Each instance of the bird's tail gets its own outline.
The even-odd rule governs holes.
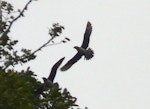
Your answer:
[[[87,60],[91,59],[94,55],[94,51],[90,48],[88,48],[88,52],[90,52],[86,55],[85,56],[86,61]]]

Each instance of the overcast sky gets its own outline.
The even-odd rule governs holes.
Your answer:
[[[17,48],[25,47],[34,50],[44,43],[49,39],[48,32],[48,28],[53,23],[58,22],[66,27],[60,38],[55,41],[59,41],[65,37],[71,38],[71,42],[64,44],[44,48],[41,52],[37,53],[38,58],[22,67],[31,66],[31,69],[38,75],[39,81],[43,77],[47,77],[53,64],[65,55],[66,58],[62,64],[65,64],[77,51],[72,47],[81,45],[87,22],[88,21],[92,22],[93,29],[89,46],[94,50],[95,54],[94,58],[89,61],[85,61],[83,58],[70,69],[65,72],[58,71],[54,82],[59,82],[60,86],[64,88],[68,88],[72,95],[78,98],[77,102],[82,108],[86,106],[90,109],[150,109],[150,29],[150,0],[41,0],[32,3],[25,14],[26,17],[21,19],[15,23],[14,27],[11,32],[12,37],[15,39],[19,39],[20,43],[18,44]],[[22,8],[28,0],[15,1],[17,0],[12,0],[15,6]],[[19,65],[18,70],[23,68]]]

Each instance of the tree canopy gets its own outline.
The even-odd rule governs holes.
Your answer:
[[[19,9],[15,10],[14,6],[11,4],[5,1],[1,1],[0,8],[0,99],[1,97],[0,104],[0,108],[3,109],[72,109],[79,108],[79,107],[76,103],[76,97],[73,97],[67,89],[67,88],[62,89],[59,85],[58,83],[53,83],[53,85],[46,85],[46,83],[44,83],[36,79],[37,74],[36,76],[35,72],[31,71],[29,66],[26,70],[22,69],[22,71],[18,71],[13,69],[13,67],[19,64],[23,65],[24,64],[30,61],[35,60],[37,56],[36,53],[40,51],[42,49],[50,44],[50,43],[55,44],[54,39],[60,36],[64,28],[64,26],[62,26],[58,23],[54,23],[50,29],[49,28],[49,33],[50,39],[42,45],[37,49],[33,51],[25,48],[21,49],[22,50],[15,49],[15,45],[20,41],[16,40],[13,40],[10,36],[11,29],[15,22],[19,19],[23,17],[24,17],[24,12],[27,11],[28,7],[34,0],[29,0],[26,4],[23,9]],[[71,40],[69,38],[65,38],[59,42],[59,44],[64,43]],[[42,93],[36,93],[36,91],[42,89]]]

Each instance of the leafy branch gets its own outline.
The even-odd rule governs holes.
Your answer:
[[[17,17],[11,16],[11,13],[14,12],[14,9],[12,5],[8,3],[3,1],[2,4],[2,8],[4,12],[5,9],[6,13],[10,16],[10,18],[5,18],[10,20],[8,21],[2,21],[1,19],[0,23],[3,25],[0,25],[0,33],[2,33],[1,37],[0,38],[0,65],[3,65],[1,66],[0,67],[1,69],[6,70],[9,66],[13,66],[18,64],[22,64],[27,62],[36,58],[35,52],[36,53],[45,47],[49,46],[50,45],[56,45],[53,40],[61,34],[64,27],[58,24],[59,23],[54,23],[50,29],[49,30],[49,34],[51,37],[47,42],[43,44],[37,49],[32,52],[31,50],[27,49],[21,49],[22,55],[18,55],[18,51],[14,50],[14,46],[18,43],[18,40],[11,40],[8,34],[10,31],[10,30],[14,23],[15,22],[20,18],[24,16],[24,13],[27,9],[29,5],[33,0],[29,0],[26,4],[22,10],[21,12],[19,8],[19,10],[18,12],[20,13]],[[66,41],[70,41],[70,39],[69,38],[66,38],[64,39],[58,43],[56,44],[65,43]],[[14,18],[13,19],[13,20],[10,19]],[[52,44],[49,43],[52,42]]]
[[[11,21],[8,23],[10,23],[8,27],[4,33],[3,33],[1,37],[7,36],[6,35],[7,33],[11,31],[10,30],[12,26],[14,23],[15,22],[21,17],[25,15],[24,14],[25,10],[27,10],[28,6],[33,0],[29,0],[26,4],[25,6],[22,10],[21,12],[20,10],[20,14],[15,18]]]
[[[63,29],[65,28],[57,23],[54,23],[50,29],[49,30],[49,34],[51,37],[48,41],[41,46],[36,50],[33,52],[32,51],[32,55],[33,55],[37,52],[41,50],[43,48],[49,45],[50,42],[53,42],[53,44],[50,45],[55,45],[56,43],[55,44],[53,40],[53,39],[59,36],[61,35],[59,34],[61,34]],[[64,39],[60,42],[56,44],[65,43],[65,41],[70,41],[70,39],[68,38],[66,38]]]

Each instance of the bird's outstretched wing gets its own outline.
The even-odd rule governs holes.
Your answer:
[[[55,63],[51,70],[50,74],[48,78],[43,77],[44,83],[43,85],[36,90],[34,92],[35,95],[39,95],[39,94],[43,93],[44,89],[44,84],[48,86],[48,85],[52,85],[53,83],[54,78],[55,78],[58,67],[60,66],[63,61],[65,57],[61,58],[57,63]]]
[[[51,81],[52,83],[54,79],[55,78],[58,67],[60,66],[63,61],[65,57],[61,58],[57,63],[55,63],[51,70],[49,77],[47,79]]]
[[[75,56],[68,61],[60,70],[62,71],[66,71],[67,70],[75,63],[82,57],[82,54],[78,52]]]
[[[86,28],[84,35],[84,37],[81,47],[86,49],[87,48],[89,43],[90,37],[92,30],[92,26],[90,22],[88,22]]]

